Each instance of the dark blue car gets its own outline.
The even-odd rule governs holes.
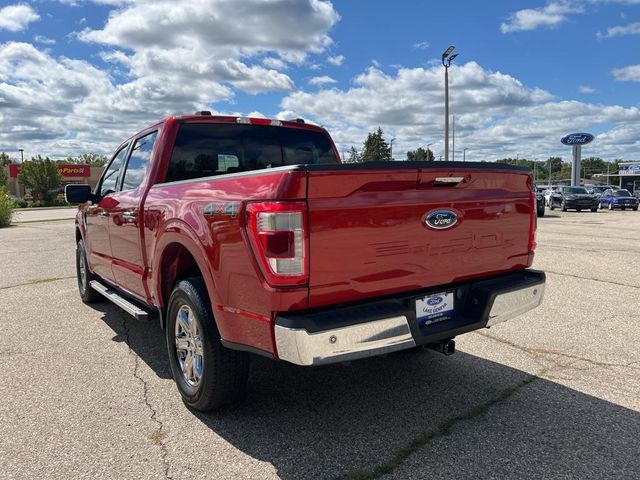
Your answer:
[[[628,208],[637,211],[639,199],[633,196],[628,190],[622,189],[613,190],[609,189],[603,192],[599,200],[599,208],[601,209],[607,207],[611,210],[618,208],[624,210]]]

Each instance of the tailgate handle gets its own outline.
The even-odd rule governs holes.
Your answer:
[[[432,187],[453,187],[460,183],[465,181],[465,177],[437,177],[433,180]]]

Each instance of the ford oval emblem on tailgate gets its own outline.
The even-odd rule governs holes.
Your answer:
[[[452,227],[457,224],[458,219],[457,214],[451,210],[441,209],[430,211],[426,216],[425,221],[426,226],[433,229],[447,229]]]

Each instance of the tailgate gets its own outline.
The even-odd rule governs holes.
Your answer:
[[[493,164],[439,165],[435,163],[420,167],[405,163],[400,167],[390,162],[384,168],[343,165],[308,170],[308,196],[310,243],[310,308],[448,284],[463,280],[526,268],[532,262],[528,249],[531,203],[531,180],[528,170],[497,167]],[[455,213],[457,223],[450,228],[436,229],[427,226],[426,217],[437,208]],[[435,227],[444,226],[433,216],[431,222]]]

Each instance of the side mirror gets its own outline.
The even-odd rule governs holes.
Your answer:
[[[93,195],[91,191],[91,186],[84,184],[70,184],[65,186],[65,198],[68,203],[75,204],[81,204],[93,199]]]

